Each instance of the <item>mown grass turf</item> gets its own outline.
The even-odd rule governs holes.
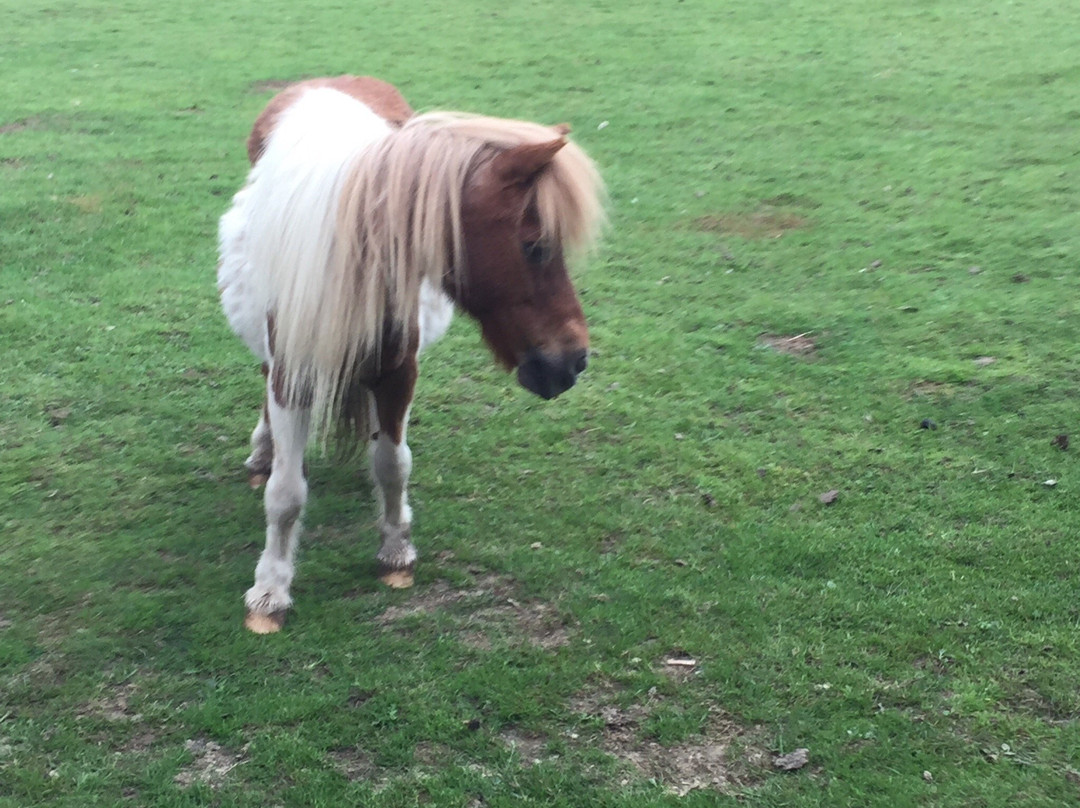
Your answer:
[[[0,806],[573,805],[1065,805],[1080,801],[1077,454],[1051,441],[1076,430],[1080,74],[1075,14],[1062,2],[918,2],[874,8],[842,0],[424,4],[37,2],[0,4],[0,639]],[[580,385],[552,404],[533,399],[494,368],[465,320],[425,358],[413,425],[415,536],[424,556],[414,591],[388,592],[373,584],[373,503],[355,469],[311,458],[311,499],[292,616],[283,635],[256,638],[241,631],[242,601],[261,542],[261,498],[247,490],[240,466],[259,403],[259,373],[220,315],[214,290],[215,222],[245,174],[243,137],[276,81],[347,72],[375,74],[398,84],[412,103],[571,123],[611,186],[612,230],[579,285],[597,353]],[[774,772],[771,759],[804,746],[811,763],[794,773]],[[690,766],[711,750],[726,754],[721,768]],[[691,670],[664,665],[670,657],[695,659]]]

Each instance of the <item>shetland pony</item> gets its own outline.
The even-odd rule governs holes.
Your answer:
[[[515,370],[521,386],[548,400],[570,388],[587,365],[589,333],[564,262],[591,244],[602,218],[602,185],[592,161],[566,137],[569,128],[441,111],[417,116],[393,86],[372,78],[345,76],[301,82],[276,95],[257,119],[247,145],[252,169],[220,223],[218,285],[230,326],[261,361],[267,395],[245,464],[253,488],[265,483],[266,543],[245,598],[248,628],[260,634],[280,630],[289,606],[300,520],[308,492],[303,457],[310,433],[366,439],[380,508],[378,565],[381,580],[393,587],[411,586],[416,559],[406,487],[412,464],[405,432],[422,350],[445,333],[455,304],[476,320],[498,363]]]

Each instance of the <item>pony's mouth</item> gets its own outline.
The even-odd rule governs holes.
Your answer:
[[[519,383],[527,390],[547,400],[553,399],[574,385],[577,377],[586,368],[588,361],[588,351],[583,348],[553,357],[536,350],[529,351],[518,365],[517,376]]]

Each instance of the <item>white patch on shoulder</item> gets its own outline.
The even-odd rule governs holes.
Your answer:
[[[452,300],[441,290],[424,279],[420,288],[419,323],[419,349],[420,353],[443,336],[451,323],[454,309]]]

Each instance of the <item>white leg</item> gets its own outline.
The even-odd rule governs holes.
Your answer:
[[[254,586],[247,591],[245,599],[249,614],[247,624],[250,629],[261,633],[277,630],[283,622],[283,613],[291,604],[289,590],[294,572],[294,559],[300,528],[300,519],[307,496],[307,484],[304,477],[303,460],[310,422],[310,411],[305,409],[285,409],[276,403],[271,392],[268,405],[269,425],[273,435],[273,457],[270,476],[267,482],[264,498],[266,518],[266,544],[256,568]]]
[[[407,496],[407,485],[412,465],[411,452],[406,441],[403,426],[400,443],[395,443],[390,435],[382,429],[370,447],[370,459],[380,510],[379,522],[381,546],[376,558],[380,566],[380,576],[385,583],[398,587],[411,585],[413,571],[417,558],[417,553],[410,539],[412,515]]]

